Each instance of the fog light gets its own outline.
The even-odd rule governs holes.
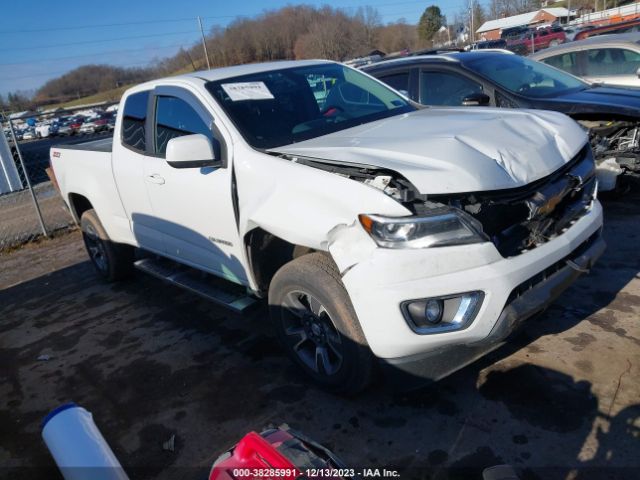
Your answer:
[[[472,323],[478,313],[484,297],[484,293],[480,291],[475,291],[460,294],[407,301],[402,303],[401,308],[407,322],[415,333],[424,334],[447,332],[465,329]]]
[[[443,312],[443,300],[439,299],[431,299],[426,302],[425,313],[426,320],[431,323],[435,324],[441,321]]]

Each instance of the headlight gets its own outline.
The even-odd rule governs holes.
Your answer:
[[[399,217],[389,217],[361,214],[358,219],[363,227],[380,247],[389,248],[422,248],[473,243],[488,241],[482,230],[482,226],[473,218],[461,211],[447,208],[435,209],[432,214],[421,216]]]

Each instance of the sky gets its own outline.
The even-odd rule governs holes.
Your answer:
[[[300,3],[317,6],[328,5],[350,11],[368,5],[375,7],[381,15],[384,24],[403,18],[410,23],[417,23],[419,16],[428,5],[435,4],[451,19],[467,4],[467,0],[305,0],[299,2],[288,0],[245,0],[238,2],[223,0],[110,0],[99,2],[91,0],[64,0],[60,1],[42,0],[20,0],[3,3],[0,21],[0,94],[16,91],[32,92],[49,80],[83,64],[98,63],[122,66],[147,66],[153,59],[173,55],[181,46],[188,47],[200,39],[196,17],[201,15],[205,33],[216,25],[224,26],[240,15],[252,17],[264,11]]]

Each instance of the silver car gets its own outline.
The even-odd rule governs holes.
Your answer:
[[[640,32],[613,34],[596,36],[546,49],[531,55],[530,58],[540,61],[582,78],[591,83],[603,83],[613,85],[640,87]]]

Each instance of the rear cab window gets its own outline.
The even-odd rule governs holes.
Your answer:
[[[144,91],[129,95],[126,100],[123,111],[122,120],[121,140],[123,145],[139,152],[145,152],[146,148],[146,136],[145,125],[147,113],[147,108],[150,91]]]

